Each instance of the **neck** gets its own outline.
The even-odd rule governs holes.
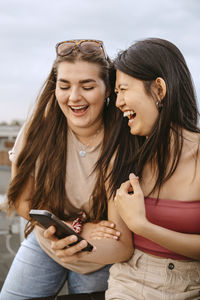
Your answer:
[[[76,136],[79,141],[83,144],[87,145],[90,144],[90,140],[93,144],[92,140],[97,133],[99,137],[101,134],[100,135],[101,130],[103,133],[103,123],[102,119],[100,119],[89,127],[84,128],[82,127],[75,127],[71,126],[68,124],[69,127],[73,132]]]

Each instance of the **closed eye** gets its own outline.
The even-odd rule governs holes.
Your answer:
[[[62,90],[67,90],[71,88],[69,86],[61,87],[62,86],[58,87]]]
[[[95,88],[93,86],[91,87],[83,87],[83,89],[87,91],[87,90],[91,90]]]

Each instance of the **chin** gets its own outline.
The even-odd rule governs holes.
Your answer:
[[[140,135],[138,131],[136,130],[134,129],[136,128],[130,128],[130,133],[133,135]]]
[[[130,127],[130,133],[133,135],[142,136],[140,137],[145,136],[149,136],[151,132],[150,132],[149,127],[147,131],[147,127],[145,131],[144,129],[146,128],[141,128],[134,126],[132,127]]]

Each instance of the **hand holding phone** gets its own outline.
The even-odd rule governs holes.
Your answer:
[[[56,229],[55,236],[59,238],[60,239],[64,238],[68,236],[73,235],[77,236],[77,241],[69,245],[72,246],[78,243],[84,239],[66,224],[58,218],[52,213],[46,210],[42,210],[32,209],[29,213],[30,217],[37,221],[40,224],[46,229],[51,226],[53,225]],[[92,251],[93,247],[88,241],[87,243],[89,244],[84,248],[83,247],[82,251]]]

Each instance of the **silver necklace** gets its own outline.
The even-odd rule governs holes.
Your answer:
[[[80,149],[79,154],[81,157],[85,157],[86,155],[86,151],[85,150],[81,150]]]
[[[97,131],[91,138],[90,143],[86,144],[84,148],[83,146],[79,151],[80,158],[81,157],[85,157],[87,153],[87,149],[88,149],[92,141],[95,140],[95,139],[101,131],[103,126],[102,124],[99,129]]]

